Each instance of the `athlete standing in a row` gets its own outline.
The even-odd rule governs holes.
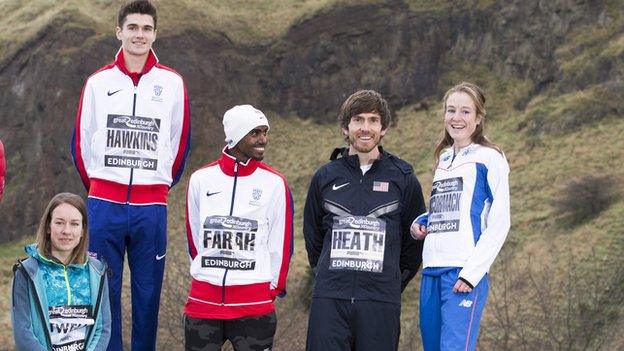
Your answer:
[[[429,213],[419,217],[411,227],[412,236],[420,241],[424,239],[423,266],[420,294],[420,327],[425,351],[448,350],[472,350],[476,348],[477,336],[481,317],[488,295],[488,272],[503,244],[510,227],[510,210],[508,177],[509,167],[502,150],[484,136],[485,108],[485,95],[479,87],[470,83],[460,83],[447,91],[444,97],[444,136],[437,146],[434,153],[436,163],[430,202]]]
[[[157,19],[156,9],[149,1],[139,0],[123,6],[119,12],[116,33],[121,45],[114,62],[101,68],[86,81],[79,104],[73,141],[71,147],[76,167],[89,194],[87,203],[91,236],[89,249],[105,258],[112,270],[110,281],[112,324],[112,334],[108,350],[118,351],[123,349],[122,338],[121,292],[124,256],[127,249],[131,274],[132,308],[132,350],[155,350],[158,315],[167,244],[167,199],[169,190],[181,177],[189,148],[190,138],[190,116],[188,100],[182,77],[171,69],[160,64],[151,47],[156,37]]]
[[[378,92],[364,89],[351,95],[342,106],[339,117],[341,128],[349,147],[334,150],[329,163],[321,167],[312,178],[305,205],[304,220],[304,235],[310,264],[316,275],[308,327],[307,350],[318,351],[374,351],[397,350],[400,331],[401,292],[416,273],[421,262],[422,242],[412,240],[409,233],[410,224],[425,208],[421,188],[411,165],[382,149],[380,142],[388,130],[391,120],[388,104]]]
[[[225,112],[223,122],[227,145],[223,150],[219,159],[194,172],[190,179],[187,195],[187,233],[189,252],[192,261],[190,271],[193,279],[185,309],[185,350],[219,351],[226,340],[230,340],[236,351],[271,350],[277,322],[274,303],[276,297],[285,295],[286,279],[293,248],[293,206],[291,192],[283,176],[262,162],[268,140],[269,125],[265,114],[249,105],[239,105]]]

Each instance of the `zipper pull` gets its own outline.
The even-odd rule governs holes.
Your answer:
[[[351,303],[354,304],[354,297],[351,298]]]

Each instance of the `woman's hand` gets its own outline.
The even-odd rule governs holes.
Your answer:
[[[467,293],[471,292],[472,288],[471,290],[470,286],[460,279],[458,279],[453,288],[453,292],[456,293]]]
[[[413,223],[410,228],[410,233],[413,238],[417,240],[424,240],[427,234],[427,229],[425,225],[421,225],[417,223]]]

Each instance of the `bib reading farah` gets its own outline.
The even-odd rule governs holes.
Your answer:
[[[157,170],[158,152],[158,145],[160,130],[160,119],[144,117],[109,114],[107,118],[107,138],[104,162],[106,167],[136,168],[140,169]]]
[[[463,189],[463,179],[460,177],[434,181],[432,188],[430,202],[430,211],[428,229],[428,233],[454,232],[458,232],[460,224],[460,202]]]
[[[253,270],[256,264],[255,245],[256,236],[258,228],[258,222],[255,220],[231,216],[207,216],[203,225],[203,249],[201,257],[201,267],[208,268],[221,268],[235,270]]]
[[[359,216],[336,216],[333,221],[331,244],[331,249],[329,267],[330,270],[350,270],[380,273],[383,271],[383,265],[385,246],[386,224],[382,219]]]
[[[53,306],[49,307],[50,334],[53,351],[72,351],[85,350],[86,335],[87,327],[94,325],[94,320],[92,316],[91,306],[85,305],[72,305],[68,306]]]

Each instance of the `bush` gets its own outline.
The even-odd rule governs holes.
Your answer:
[[[586,175],[579,179],[570,181],[562,190],[559,197],[553,202],[555,213],[563,218],[564,223],[574,226],[596,217],[610,205],[615,199],[617,195],[617,184],[613,177],[607,176]]]

